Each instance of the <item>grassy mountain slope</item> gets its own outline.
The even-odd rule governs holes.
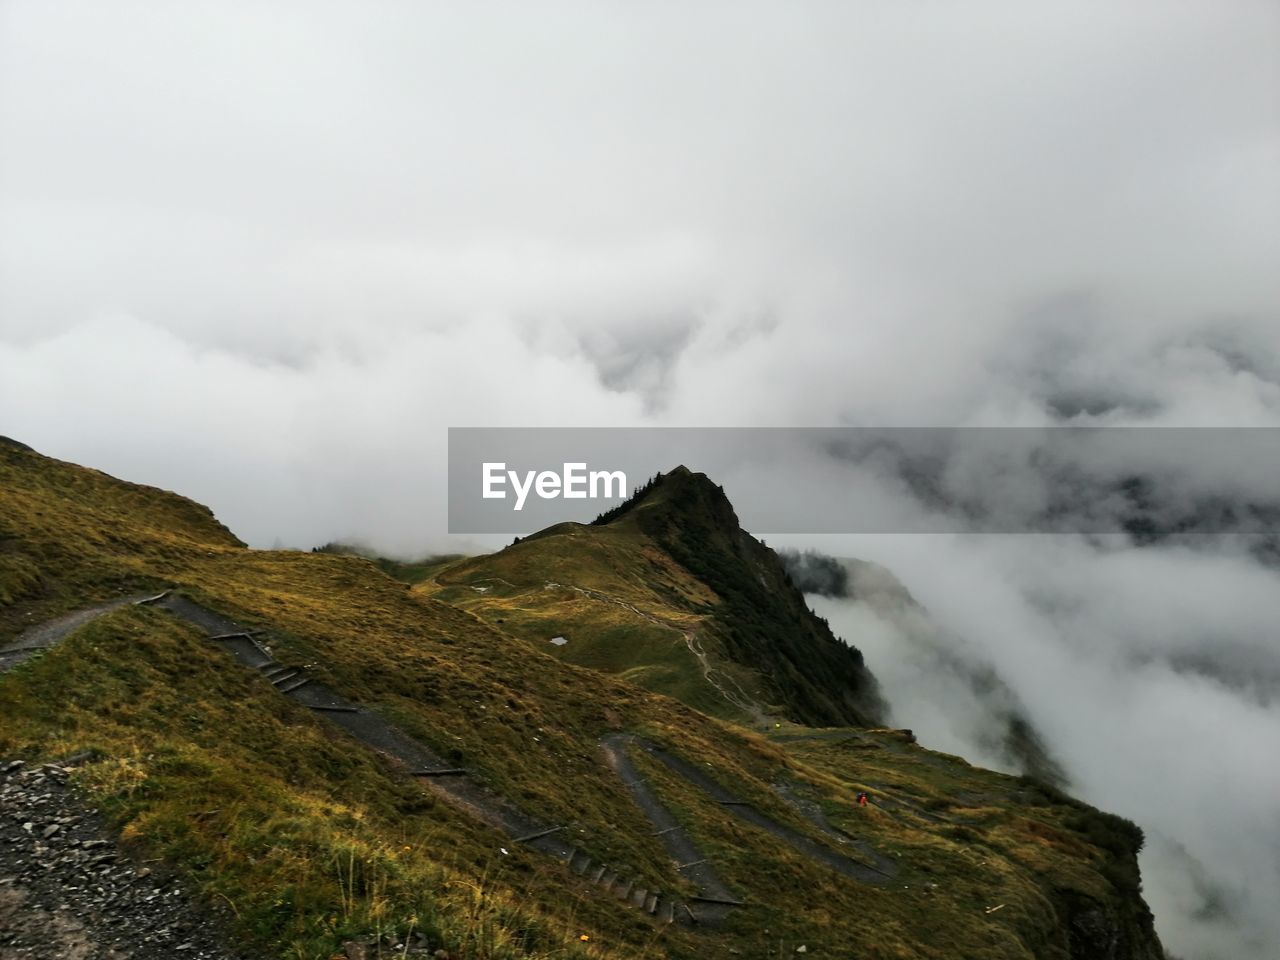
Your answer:
[[[135,586],[154,583],[154,571],[166,563],[199,555],[202,551],[243,548],[243,544],[213,517],[208,508],[180,496],[151,487],[123,483],[101,472],[41,457],[26,447],[0,436],[0,491],[3,497],[0,513],[0,629],[15,625],[14,614],[23,609],[24,601],[38,599],[43,610],[71,607],[88,599],[104,599]]]
[[[0,643],[58,613],[140,587],[174,586],[242,622],[270,630],[278,657],[309,665],[324,682],[380,712],[517,804],[580,835],[592,854],[675,891],[684,883],[622,783],[602,763],[598,741],[613,731],[636,731],[695,764],[777,821],[822,843],[831,842],[778,791],[785,788],[867,841],[899,867],[893,884],[855,884],[739,819],[643,754],[634,761],[748,904],[713,932],[659,924],[578,880],[559,863],[510,844],[483,823],[415,783],[401,769],[287,699],[182,623],[153,608],[124,607],[82,627],[53,649],[0,675],[0,755],[49,760],[91,749],[77,780],[145,856],[165,858],[207,897],[231,905],[243,936],[281,957],[328,958],[347,939],[418,929],[456,957],[762,957],[778,943],[825,957],[1094,957],[1082,937],[1114,934],[1124,946],[1117,958],[1160,956],[1136,887],[1135,834],[1122,822],[1057,796],[1033,795],[1025,783],[917,749],[889,730],[819,733],[789,726],[773,741],[599,671],[559,660],[492,622],[389,577],[370,560],[353,556],[246,550],[202,508],[174,495],[126,483],[10,445],[0,445],[0,559],[10,591],[0,602]],[[712,603],[713,590],[644,545],[633,570],[605,542],[603,560],[592,553],[595,533],[582,532],[583,551],[560,550],[554,577],[582,577],[626,597],[653,577],[690,603]],[[848,800],[855,789],[872,789],[876,804],[856,811]]]
[[[884,713],[876,683],[857,650],[834,637],[825,623],[812,613],[773,552],[743,531],[723,491],[706,477],[681,467],[661,476],[593,525],[560,524],[527,538],[494,555],[462,561],[438,573],[422,587],[570,661],[618,674],[648,689],[674,696],[708,713],[740,721],[774,714],[815,725],[872,724]],[[555,636],[568,642],[548,647]]]

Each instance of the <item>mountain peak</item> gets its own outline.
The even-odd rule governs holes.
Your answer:
[[[721,642],[730,661],[753,665],[768,677],[776,700],[790,718],[817,725],[873,725],[881,721],[886,709],[874,678],[857,649],[835,637],[826,622],[814,615],[774,552],[744,530],[723,488],[705,475],[681,465],[646,482],[626,502],[598,517],[595,525],[630,528],[650,539],[720,598],[710,612],[718,623]]]
[[[633,513],[644,516],[642,526],[651,527],[671,521],[682,527],[710,528],[733,533],[739,532],[739,521],[722,487],[700,472],[696,472],[681,464],[665,473],[659,473],[638,487],[627,501],[600,515],[593,523],[601,525],[614,523]]]

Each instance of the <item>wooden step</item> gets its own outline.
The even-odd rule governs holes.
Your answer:
[[[288,667],[281,671],[277,671],[269,678],[272,684],[277,686],[294,678],[301,674],[303,671],[299,668]]]
[[[621,880],[620,878],[612,889],[612,893],[620,900],[628,900],[636,882],[633,879],[629,880]]]
[[[590,877],[591,883],[599,883],[602,877],[607,870],[607,866],[602,864],[595,869]]]
[[[597,881],[598,885],[607,891],[610,890],[618,879],[618,874],[614,871],[606,869],[601,879]]]
[[[648,894],[644,907],[645,911],[652,915],[656,913],[660,895],[658,892],[652,892]]]
[[[279,687],[281,693],[288,694],[306,685],[311,682],[310,678],[304,678],[286,687]]]
[[[638,909],[644,909],[646,903],[649,895],[648,890],[642,887],[637,887],[632,892],[630,896],[630,901],[632,906]]]
[[[674,923],[675,915],[675,905],[673,901],[669,900],[663,900],[657,912],[658,918],[669,924]]]
[[[575,850],[569,861],[570,868],[577,874],[582,875],[592,863],[592,858],[583,851],[579,850]]]

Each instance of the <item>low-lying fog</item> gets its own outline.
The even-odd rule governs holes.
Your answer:
[[[1012,690],[1016,703],[1066,777],[1069,792],[1140,823],[1148,838],[1141,860],[1146,895],[1171,953],[1181,957],[1266,960],[1280,941],[1276,894],[1280,887],[1280,724],[1280,577],[1229,542],[1212,548],[1132,546],[1117,538],[1099,544],[1076,536],[830,537],[821,549],[878,561],[894,573],[854,562],[846,597],[810,595],[811,603],[837,633],[859,646],[884,685],[894,724],[912,727],[922,743],[997,768],[1021,773],[1020,761],[1002,748]],[[1006,686],[976,694],[968,670],[992,668]],[[918,604],[904,601],[899,580]]]

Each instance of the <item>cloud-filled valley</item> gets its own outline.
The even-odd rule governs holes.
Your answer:
[[[1280,880],[1276,767],[1267,760],[1280,740],[1280,712],[1274,679],[1280,660],[1274,629],[1277,606],[1276,576],[1229,552],[1117,544],[1102,548],[1063,534],[1052,538],[1018,537],[833,538],[827,549],[873,557],[893,570],[927,611],[927,617],[897,614],[871,589],[846,599],[810,597],[837,632],[859,644],[880,677],[897,723],[912,727],[924,743],[1015,773],[1022,765],[992,745],[1003,705],[975,695],[961,673],[931,651],[938,632],[947,633],[947,653],[964,662],[995,665],[1076,793],[1138,822],[1147,831],[1143,883],[1170,952],[1187,957],[1265,957],[1278,933],[1270,906]],[[1189,657],[1201,657],[1211,668],[1188,669]]]
[[[0,431],[44,452],[197,498],[251,545],[301,547],[352,539],[400,556],[505,543],[449,538],[444,520],[448,426],[1280,427],[1280,292],[1273,273],[1280,234],[1280,13],[1273,3],[972,4],[950,7],[866,3],[708,4],[680,11],[605,3],[483,4],[476,8],[190,5],[5,3],[0,16]],[[856,575],[848,597],[810,597],[881,678],[898,722],[928,745],[1009,769],[998,718],[1021,710],[1075,792],[1145,828],[1144,883],[1167,948],[1182,960],[1264,960],[1280,936],[1274,911],[1280,877],[1280,567],[1257,536],[1152,537],[1093,531],[1056,535],[834,535],[767,539],[883,565],[920,606],[906,613],[859,598]],[[1205,456],[1188,483],[1231,504],[1277,501],[1275,474]],[[913,515],[957,509],[965,496],[1015,512],[983,475],[952,459],[937,502],[895,486],[896,502]],[[982,695],[956,664],[997,675],[1004,693]],[[1062,493],[1071,509],[1094,509],[1098,487]],[[839,477],[837,462],[814,462],[815,478]]]

